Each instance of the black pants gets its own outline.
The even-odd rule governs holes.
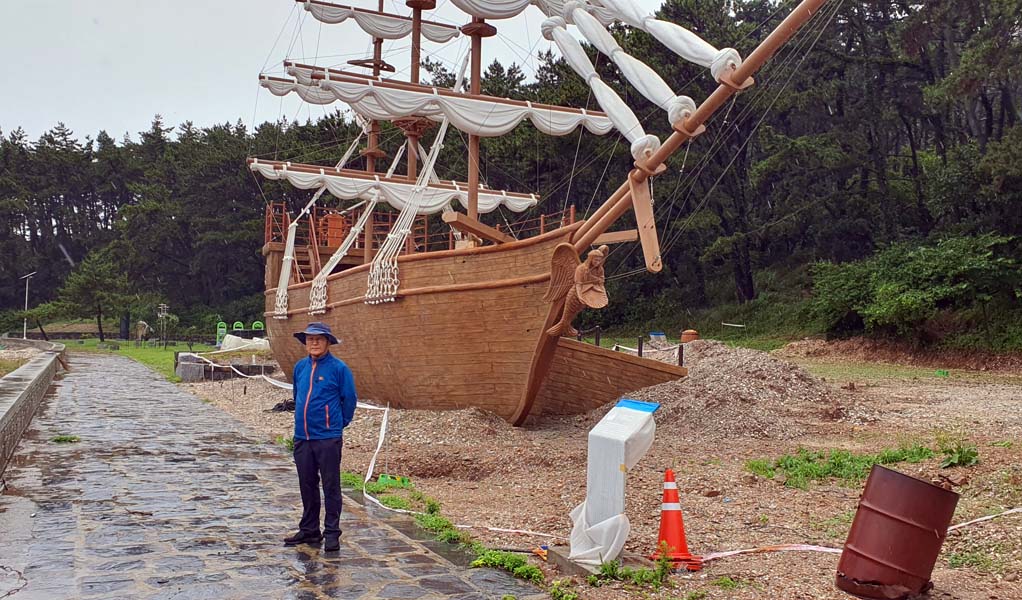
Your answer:
[[[343,442],[342,438],[307,440],[295,439],[294,458],[298,474],[300,490],[303,506],[303,512],[299,527],[301,532],[313,535],[319,535],[320,496],[319,483],[321,478],[325,502],[325,515],[323,535],[328,538],[340,536],[339,520],[342,504],[340,480],[340,467]]]

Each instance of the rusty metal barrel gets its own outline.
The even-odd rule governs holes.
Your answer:
[[[959,497],[956,493],[878,465],[874,465],[865,486],[838,565],[836,583],[838,588],[861,597],[894,600],[912,597],[929,591],[932,587],[930,576],[943,543]]]

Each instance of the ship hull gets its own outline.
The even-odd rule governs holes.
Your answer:
[[[309,283],[289,286],[289,319],[273,319],[275,288],[266,290],[267,325],[271,347],[284,372],[290,374],[295,363],[307,354],[293,335],[311,321],[325,321],[342,342],[330,350],[352,368],[361,398],[401,408],[441,410],[477,407],[512,421],[524,402],[537,345],[551,308],[543,299],[548,284],[551,256],[556,245],[567,241],[575,227],[568,227],[531,239],[494,246],[399,256],[401,287],[396,301],[367,306],[363,301],[367,285],[367,265],[331,275],[328,281],[328,310],[324,314],[308,315]],[[527,399],[531,414],[581,412],[615,399],[621,390],[609,385],[602,394],[574,385],[540,389],[540,403]],[[683,376],[684,370],[665,370],[649,360],[649,374],[637,377],[637,387]],[[279,252],[267,252],[267,265],[280,260]]]

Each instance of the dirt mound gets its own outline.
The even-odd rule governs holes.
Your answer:
[[[656,413],[658,427],[665,433],[707,439],[724,439],[738,437],[789,439],[806,433],[801,423],[808,419],[839,419],[845,413],[827,386],[796,365],[756,350],[730,347],[717,341],[699,340],[686,344],[685,357],[689,373],[688,378],[651,387],[628,395],[638,399],[659,402],[662,408]]]
[[[997,354],[986,352],[939,349],[922,350],[914,348],[909,344],[857,337],[845,340],[835,340],[807,339],[790,343],[773,353],[778,356],[797,358],[845,358],[863,362],[881,362],[928,367],[1016,373],[1022,370],[1022,353],[1004,354]]]

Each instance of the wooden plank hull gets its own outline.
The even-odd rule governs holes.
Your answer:
[[[572,226],[528,240],[493,246],[399,257],[401,289],[395,301],[371,306],[364,303],[368,267],[360,267],[332,275],[328,281],[328,312],[320,315],[307,315],[309,283],[289,286],[289,319],[273,319],[272,311],[276,289],[266,290],[267,327],[272,349],[284,372],[290,374],[296,361],[305,356],[304,347],[291,335],[313,320],[327,322],[342,343],[330,349],[354,370],[360,397],[402,408],[443,410],[477,407],[511,420],[523,399],[537,342],[542,334],[550,305],[541,299],[546,292],[551,254],[557,244],[568,240]],[[548,388],[532,414],[580,412],[610,401],[620,386],[607,387],[597,382],[602,394],[576,382]],[[614,359],[572,351],[570,365],[606,370]],[[663,371],[633,368],[626,385],[642,387],[663,381]],[[281,255],[271,251],[267,257],[267,270]]]

